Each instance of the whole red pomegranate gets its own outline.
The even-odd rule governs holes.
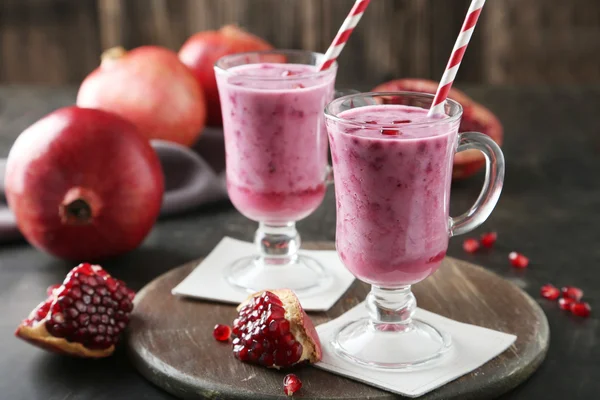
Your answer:
[[[196,80],[188,68],[181,62],[173,51],[157,46],[143,46],[127,52],[122,48],[113,48],[103,54],[101,65],[84,80],[77,95],[77,105],[81,107],[101,109],[115,113],[127,119],[136,125],[141,133],[149,139],[161,139],[189,146],[195,143],[204,128],[206,117],[206,107],[203,93]]]
[[[76,267],[68,274],[63,283],[52,290],[46,300],[38,305],[16,330],[15,335],[20,338],[41,348],[59,353],[82,357],[99,358],[111,355],[120,336],[126,327],[133,307],[134,292],[127,287],[125,283],[112,277],[98,265],[92,265],[85,263]]]
[[[162,171],[158,157],[146,139],[140,135],[134,125],[116,115],[101,110],[85,109],[72,106],[55,111],[26,129],[17,139],[8,156],[5,181],[8,204],[14,213],[20,231],[31,244],[56,256],[74,260],[95,260],[124,253],[137,247],[149,232],[159,214],[164,187]]]
[[[190,68],[203,89],[206,98],[208,115],[207,121],[210,126],[220,126],[222,122],[221,110],[216,80],[213,67],[216,61],[223,56],[236,53],[244,52],[270,50],[272,46],[264,40],[233,25],[227,25],[216,31],[206,31],[197,33],[189,38],[183,45],[179,52],[179,59]]]
[[[448,96],[462,105],[463,109],[463,114],[459,130],[459,132],[463,132],[474,131],[483,133],[491,137],[498,145],[502,145],[503,135],[503,128],[500,122],[494,114],[482,105],[473,100],[463,92],[452,87]],[[456,154],[454,160],[453,179],[461,179],[469,177],[473,175],[485,165],[485,158],[478,150],[468,150]],[[372,90],[378,92],[389,91],[408,91],[435,94],[437,89],[438,83],[430,80],[409,78],[394,80],[381,84]]]

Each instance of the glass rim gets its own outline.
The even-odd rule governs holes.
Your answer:
[[[448,98],[445,100],[452,105],[457,107],[457,111],[455,115],[450,116],[438,120],[406,123],[399,126],[393,126],[390,124],[367,124],[363,122],[355,121],[343,118],[333,114],[331,110],[332,106],[349,99],[372,97],[414,97],[429,98],[433,101],[435,95],[431,93],[403,91],[391,91],[387,92],[369,92],[347,95],[333,100],[326,106],[324,111],[325,117],[336,122],[351,125],[357,127],[364,127],[383,128],[387,130],[401,130],[407,127],[426,126],[434,126],[443,123],[451,123],[461,119],[463,112],[463,107],[456,101]]]
[[[253,55],[273,54],[290,55],[310,55],[318,57],[324,57],[324,53],[316,52],[307,50],[285,49],[272,49],[274,50],[254,51],[230,54],[220,57],[213,65],[214,69],[220,72],[245,79],[260,81],[286,81],[303,80],[309,78],[320,78],[336,72],[338,65],[337,60],[327,69],[323,71],[316,71],[313,73],[296,76],[292,75],[279,77],[269,77],[238,73],[233,73],[229,70],[233,67],[225,67],[221,65],[224,61],[238,57],[243,57]],[[246,65],[255,64],[257,63],[247,63],[239,65]],[[280,63],[284,65],[289,63]],[[313,65],[311,64],[302,64],[305,65]]]

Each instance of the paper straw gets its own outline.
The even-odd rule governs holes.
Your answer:
[[[327,69],[335,62],[345,45],[354,29],[358,23],[370,2],[370,0],[357,0],[353,7],[341,26],[336,36],[324,56],[324,60],[319,68],[319,72]]]
[[[444,105],[455,78],[468,45],[485,2],[485,0],[472,0],[465,20],[453,49],[452,53],[440,82],[433,102],[428,114],[430,116],[444,113]]]

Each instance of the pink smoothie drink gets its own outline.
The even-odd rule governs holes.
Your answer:
[[[232,202],[241,213],[252,220],[273,224],[292,222],[306,217],[318,207],[324,198],[328,144],[323,112],[325,105],[333,98],[335,73],[318,74],[314,66],[298,64],[260,63],[237,66],[229,69],[227,74],[217,73],[225,136],[228,193]]]
[[[390,288],[417,283],[436,271],[446,253],[449,239],[449,194],[453,156],[457,147],[458,121],[445,123],[438,118],[429,118],[425,109],[400,105],[374,105],[355,108],[339,113],[338,118],[352,122],[327,121],[333,161],[337,207],[337,250],[346,267],[359,279],[373,285]],[[385,129],[387,125],[401,130]]]

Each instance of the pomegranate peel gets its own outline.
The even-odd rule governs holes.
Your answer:
[[[101,358],[111,355],[120,336],[129,321],[129,315],[133,308],[133,299],[135,295],[123,282],[113,278],[99,266],[85,263],[77,266],[68,274],[61,286],[52,290],[48,298],[37,306],[15,331],[16,336],[43,349],[59,353],[88,358]]]
[[[233,340],[234,354],[239,360],[255,363],[270,368],[280,369],[305,362],[314,363],[320,361],[322,357],[322,348],[317,332],[312,322],[301,306],[298,299],[291,289],[279,289],[258,292],[252,295],[237,308],[239,315],[233,323],[233,334],[237,337]]]
[[[73,342],[69,342],[62,338],[53,337],[47,330],[44,323],[39,323],[32,326],[22,325],[17,328],[15,335],[31,344],[52,352],[68,354],[73,356],[85,358],[102,358],[110,356],[114,351],[115,347],[112,344],[109,348],[103,349],[89,349],[79,343]]]
[[[159,46],[143,46],[127,51],[121,47],[112,48],[102,54],[100,66],[85,78],[78,90],[76,104],[81,107],[100,109],[119,115],[134,124],[147,139],[160,139],[178,143],[187,146],[193,145],[202,133],[206,120],[206,103],[203,91],[192,73],[179,59],[175,52]]]
[[[225,25],[217,31],[205,31],[194,34],[184,43],[178,53],[179,58],[191,71],[202,89],[206,101],[207,115],[207,124],[211,126],[222,126],[222,121],[220,101],[213,67],[219,58],[230,54],[255,51],[263,51],[273,49],[271,45],[262,39],[234,25]]]

